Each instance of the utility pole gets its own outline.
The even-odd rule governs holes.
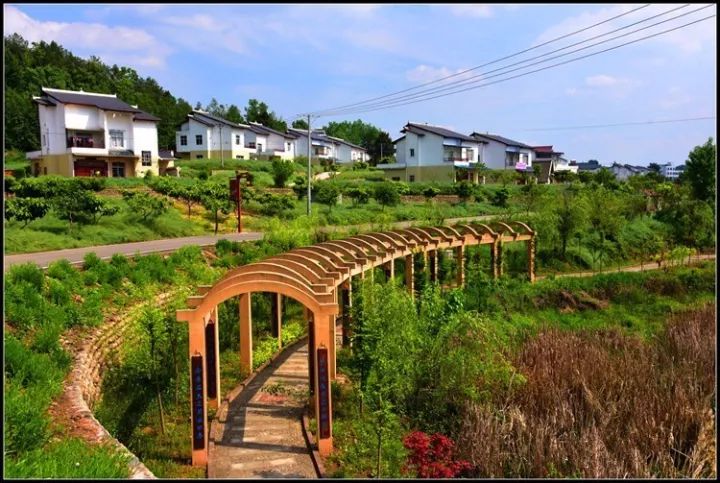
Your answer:
[[[221,167],[224,167],[224,158],[223,143],[222,128],[223,128],[222,124],[219,124],[220,139],[221,163]]]
[[[307,152],[308,156],[307,165],[307,215],[310,216],[311,214],[311,173],[312,175],[311,166],[311,117],[308,113],[307,119],[308,129],[308,147]]]

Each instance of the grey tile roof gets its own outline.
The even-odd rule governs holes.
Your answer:
[[[466,141],[477,142],[477,139],[445,128],[424,124],[412,123],[408,123],[401,132],[407,132],[408,129],[417,129],[432,133],[443,137],[448,138],[458,139]]]
[[[173,151],[169,150],[159,150],[158,153],[158,157],[161,159],[179,159],[174,156],[174,155]]]
[[[283,137],[295,140],[296,136],[286,133],[281,132],[271,128],[265,126],[259,123],[251,122],[250,121],[249,126],[252,131],[258,134],[268,134],[272,133]]]
[[[493,134],[485,134],[473,132],[471,136],[476,139],[487,139],[501,143],[510,146],[518,147],[522,148],[533,149],[532,147],[526,144],[501,136]]]
[[[193,110],[191,114],[192,118],[193,118],[204,124],[209,125],[216,126],[222,124],[236,129],[245,128],[249,128],[249,126],[237,123],[232,122],[222,118],[203,111]]]
[[[332,136],[326,135],[327,138],[331,139],[355,148],[365,151],[365,150],[366,149],[361,146],[351,143],[341,138],[334,137]]]
[[[43,88],[43,97],[33,99],[38,103],[46,105],[54,105],[58,102],[66,104],[71,104],[93,106],[103,110],[135,113],[135,119],[139,120],[154,121],[159,121],[159,118],[132,106],[112,95],[57,90],[48,88]]]

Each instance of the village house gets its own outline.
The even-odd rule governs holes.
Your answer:
[[[33,97],[33,101],[38,105],[41,150],[25,154],[31,162],[34,175],[54,174],[68,177],[83,176],[126,177],[144,176],[148,171],[156,175],[167,174],[175,170],[172,159],[159,157],[157,123],[160,119],[119,99],[113,94],[107,94],[47,88],[43,87],[41,96]]]

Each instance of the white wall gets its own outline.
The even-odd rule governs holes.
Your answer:
[[[419,153],[416,151],[416,157],[419,154],[419,166],[441,166],[447,164],[443,162],[443,137],[432,133],[427,133],[422,136],[416,136]]]
[[[122,113],[118,112],[104,111],[105,116],[105,145],[106,149],[118,149],[133,150],[134,142],[134,134],[132,114],[130,113]],[[123,140],[124,144],[122,148],[112,146],[110,136],[110,130],[118,130],[123,131]]]
[[[62,104],[52,107],[38,104],[39,114],[40,136],[41,150],[43,154],[63,154],[67,152],[67,143],[65,125],[65,106]],[[43,145],[43,136],[45,136],[45,142]]]
[[[506,146],[503,144],[493,140],[489,140],[485,148],[485,160],[484,162],[488,169],[504,169],[505,167]]]
[[[395,150],[396,163],[405,163],[406,161],[407,150],[406,147],[407,142],[406,141],[407,137],[405,137],[394,144]]]
[[[208,143],[210,135],[210,131],[209,127],[194,120],[194,119],[190,119],[181,125],[181,130],[176,133],[176,151],[180,153],[185,153],[193,151],[208,151]],[[181,135],[187,135],[187,146],[182,146],[180,142]],[[203,137],[201,145],[195,145],[196,135],[202,135]]]
[[[151,121],[140,121],[136,120],[133,125],[134,137],[134,146],[133,151],[139,158],[136,165],[136,175],[143,175],[146,171],[150,170],[159,175],[158,164],[158,139],[156,123]],[[142,166],[142,151],[151,151],[151,166]]]
[[[103,111],[93,106],[69,105],[65,105],[65,129],[90,130],[97,130],[103,128]]]

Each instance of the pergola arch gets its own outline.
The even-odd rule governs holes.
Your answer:
[[[314,390],[316,417],[319,421],[318,383],[329,385],[329,381],[318,381],[318,368],[319,347],[324,347],[328,358],[328,376],[331,380],[335,374],[335,318],[350,305],[353,277],[382,266],[393,278],[395,259],[405,257],[405,283],[410,293],[414,293],[414,256],[419,253],[433,256],[432,269],[425,263],[425,269],[435,270],[433,281],[437,281],[437,257],[439,251],[454,249],[458,286],[464,283],[464,251],[467,246],[487,244],[491,246],[491,263],[494,278],[502,274],[502,242],[527,241],[528,251],[528,271],[530,282],[534,281],[534,245],[536,233],[526,224],[521,222],[495,222],[493,227],[480,223],[435,227],[413,227],[387,232],[371,232],[339,240],[330,240],[311,246],[297,248],[282,254],[230,270],[213,285],[198,288],[198,295],[188,297],[187,308],[178,310],[176,316],[178,320],[188,322],[190,341],[190,357],[202,357],[202,389],[200,397],[204,403],[213,404],[207,397],[206,384],[210,373],[218,377],[218,394],[213,403],[219,400],[219,369],[209,370],[219,359],[219,353],[209,358],[209,330],[214,330],[217,338],[217,306],[232,297],[240,297],[238,316],[241,334],[241,363],[251,367],[252,338],[250,294],[261,292],[273,294],[273,307],[280,311],[281,297],[288,297],[305,306],[308,319],[310,380]],[[207,425],[204,424],[204,440],[193,446],[192,459],[194,465],[207,465]],[[318,444],[321,454],[328,454],[332,449],[332,431],[329,437],[320,437]],[[282,314],[273,323],[281,324]]]

